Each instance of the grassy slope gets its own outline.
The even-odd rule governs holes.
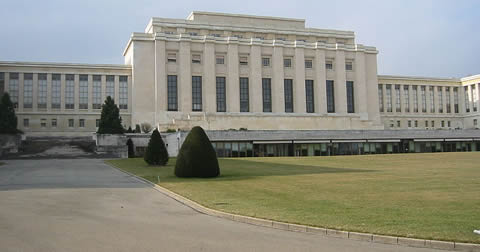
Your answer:
[[[208,207],[234,213],[264,218],[331,228],[391,235],[480,243],[480,236],[473,234],[473,229],[480,229],[480,153],[434,153],[432,154],[409,154],[322,157],[297,157],[220,159],[221,177],[214,179],[181,179],[173,176],[174,159],[171,159],[167,167],[155,167],[147,166],[142,159],[113,160],[108,162],[120,168],[143,177]]]

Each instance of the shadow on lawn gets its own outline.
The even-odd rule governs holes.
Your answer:
[[[162,178],[163,182],[173,182],[194,181],[204,181],[209,180],[213,182],[216,181],[228,181],[248,179],[267,176],[279,176],[302,175],[340,173],[354,173],[375,172],[374,170],[360,169],[338,168],[318,166],[308,165],[282,164],[276,163],[262,162],[246,160],[230,159],[219,159],[220,167],[220,176],[216,178],[178,178],[173,175]],[[158,179],[152,176],[151,181]],[[145,178],[150,179],[149,177],[145,176]]]

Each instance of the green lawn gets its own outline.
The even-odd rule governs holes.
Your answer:
[[[480,229],[480,152],[478,153],[442,153],[317,157],[242,158],[228,159],[219,159],[221,170],[221,176],[214,179],[182,179],[174,177],[173,172],[175,159],[171,159],[167,167],[147,166],[142,159],[111,160],[107,162],[119,168],[136,174],[208,207],[232,213],[283,221],[344,230],[410,237],[480,243],[480,236],[473,233],[473,229]]]

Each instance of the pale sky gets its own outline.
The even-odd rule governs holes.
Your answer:
[[[355,31],[356,43],[377,47],[378,51],[378,74],[441,77],[461,77],[480,73],[480,0],[401,0],[325,1],[262,1],[258,0],[222,1],[191,0],[187,1],[139,0],[2,0],[0,6],[0,61],[23,61],[112,64],[124,64],[122,53],[132,32],[142,32],[152,16],[185,19],[192,10],[297,18],[305,19],[307,27]]]

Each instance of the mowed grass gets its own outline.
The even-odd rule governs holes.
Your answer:
[[[213,179],[186,179],[176,178],[173,174],[175,159],[170,159],[168,166],[162,167],[149,166],[141,159],[112,160],[108,162],[119,168],[145,178],[201,204],[208,207],[232,213],[275,220],[344,230],[430,239],[480,243],[480,236],[473,233],[473,229],[480,229],[480,152],[478,153],[446,153],[313,157],[238,158],[232,159],[219,159],[221,170],[221,176]]]

